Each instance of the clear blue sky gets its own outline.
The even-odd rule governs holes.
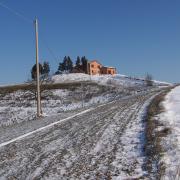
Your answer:
[[[0,0],[3,3],[9,7],[19,12],[33,21],[34,17],[38,17],[39,23],[40,59],[50,61],[51,68],[54,72],[57,70],[58,64],[66,54],[75,60],[77,55],[81,56],[85,56],[90,60],[97,59],[105,65],[115,66],[119,73],[134,76],[143,76],[147,72],[153,75],[154,79],[172,82],[180,82],[180,1],[178,0]],[[0,84],[5,84],[22,82],[26,80],[30,77],[30,70],[35,61],[34,30],[33,24],[17,16],[0,6],[0,60],[1,64],[0,69]],[[47,50],[46,46],[49,46],[56,58]]]

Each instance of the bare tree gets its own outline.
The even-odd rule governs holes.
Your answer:
[[[147,86],[153,86],[153,78],[151,74],[147,73],[145,77],[145,82]]]
[[[48,94],[45,92],[48,92],[45,87],[45,85],[51,82],[50,75],[49,77],[50,68],[49,63],[45,61],[43,64],[43,65],[39,63],[40,80],[40,94],[41,98],[45,98],[46,95],[44,94]],[[31,96],[31,99],[37,99],[37,95],[36,84],[37,83],[36,80],[36,64],[32,67],[31,72],[31,77],[32,79],[28,81],[28,85],[29,84],[26,91],[28,90]]]

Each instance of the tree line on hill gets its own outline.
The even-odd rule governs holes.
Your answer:
[[[71,60],[70,56],[65,56],[62,62],[59,63],[57,70],[55,73],[55,74],[59,74],[75,72],[87,73],[87,65],[88,59],[84,56],[80,58],[78,55],[74,65],[72,59]],[[43,79],[48,77],[50,72],[50,66],[49,62],[45,61],[44,60],[43,64],[39,63],[39,67],[40,77],[43,78]],[[36,63],[31,69],[31,76],[32,80],[36,80]]]
[[[58,69],[55,74],[70,73],[74,71],[72,70],[86,73],[87,69],[87,63],[88,61],[86,57],[84,56],[80,58],[78,55],[75,63],[75,65],[73,65],[73,62],[69,56],[65,56],[63,60],[63,62],[59,63]]]
[[[87,73],[87,67],[88,59],[84,56],[80,58],[78,55],[74,65],[72,60],[69,56],[65,56],[62,62],[59,63],[57,71],[55,72],[56,76],[57,74],[70,73],[74,73],[72,72],[79,73]],[[50,66],[49,62],[45,61],[41,65],[39,62],[39,68],[40,76],[41,80],[47,79],[49,76],[50,70]],[[145,76],[144,80],[146,85],[148,86],[152,86],[153,84],[153,79],[151,74],[147,73]],[[31,72],[31,76],[32,80],[36,80],[36,64],[32,67]]]

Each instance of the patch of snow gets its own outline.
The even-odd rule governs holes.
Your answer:
[[[70,82],[85,81],[91,80],[90,78],[92,77],[86,74],[80,73],[71,73],[69,74],[64,74],[56,75],[52,76],[52,81],[56,83]]]
[[[164,112],[160,114],[160,122],[163,123],[164,127],[170,128],[171,132],[162,140],[162,144],[165,149],[165,154],[164,152],[162,160],[165,164],[166,168],[164,179],[167,180],[170,178],[175,179],[176,179],[180,178],[180,86],[179,86],[175,88],[166,96],[166,97],[164,102],[162,103],[164,107],[165,111]],[[179,171],[179,176],[178,174]]]
[[[58,96],[63,96],[63,97],[68,95],[70,93],[66,90],[63,90],[59,89],[57,90],[53,90],[53,95]]]
[[[157,84],[161,85],[162,86],[166,86],[164,87],[168,86],[171,86],[173,84],[171,83],[170,83],[162,81],[153,80],[154,83]]]
[[[132,122],[127,125],[126,129],[120,139],[123,146],[123,148],[119,148],[119,150],[116,155],[116,159],[113,164],[119,168],[127,170],[127,173],[123,173],[118,176],[113,178],[114,180],[125,179],[129,179],[127,178],[134,179],[141,179],[141,178],[146,176],[148,174],[147,173],[143,168],[145,160],[145,156],[143,148],[144,148],[145,140],[145,136],[144,132],[145,126],[144,119],[146,115],[148,105],[154,97],[154,96],[150,98],[150,99],[146,101],[142,107],[138,110],[138,104],[134,105],[134,109],[137,109],[137,117],[130,117],[134,119]],[[118,165],[118,161],[122,161],[125,163],[122,167]],[[121,155],[123,151],[123,158]]]

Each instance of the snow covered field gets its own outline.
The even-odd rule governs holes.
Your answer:
[[[158,87],[161,83],[154,87],[146,87],[143,80],[131,78],[122,75],[112,76],[91,76],[83,74],[68,74],[52,77],[54,83],[91,81],[96,83],[92,84],[81,83],[79,87],[73,87],[65,89],[55,89],[42,92],[42,105],[45,116],[41,119],[35,119],[36,106],[34,96],[31,91],[24,91],[20,90],[10,93],[0,93],[0,179],[77,179],[112,179],[117,180],[122,179],[143,178],[147,178],[147,173],[144,169],[145,155],[143,151],[144,141],[144,118],[147,107],[152,97],[153,97],[162,90]]]
[[[134,94],[141,92],[147,92],[149,89],[144,85],[144,81],[132,78],[122,75],[117,75],[113,76],[109,75],[101,76],[90,76],[86,74],[77,73],[75,74],[65,74],[53,76],[51,80],[55,83],[74,82],[90,81],[98,84],[96,86],[84,85],[74,89],[59,89],[46,91],[42,93],[43,98],[42,101],[43,112],[46,117],[46,115],[50,116],[58,114],[64,112],[73,111],[77,111],[81,109],[87,108],[94,105],[100,104],[111,101],[116,98]],[[36,105],[35,98],[34,94],[30,91],[24,91],[20,90],[12,93],[0,94],[0,126],[8,126],[16,122],[20,123],[24,121],[29,121],[35,119],[36,109]]]
[[[164,112],[160,115],[160,121],[163,125],[162,129],[163,128],[170,128],[170,134],[167,135],[162,141],[163,148],[165,149],[165,153],[163,155],[162,160],[165,164],[166,168],[165,175],[164,179],[168,179],[166,180],[173,179],[180,179],[180,86],[178,86],[169,93],[166,97],[164,102],[163,103],[163,107],[165,108]]]
[[[125,75],[118,74],[111,76],[113,75],[95,75],[91,76],[86,74],[80,73],[73,73],[69,74],[65,74],[52,76],[52,81],[55,83],[70,82],[87,81],[91,81],[96,82],[103,85],[113,85],[125,87],[138,87],[138,86],[142,87],[145,83],[144,79],[140,78],[137,78],[129,77]],[[158,81],[154,81],[154,84],[157,85],[171,85],[170,83]]]
[[[127,77],[123,75],[113,75],[115,76],[109,75],[95,75],[91,76],[86,74],[78,73],[70,74],[65,74],[53,76],[52,79],[54,83],[69,82],[87,81],[91,81],[96,82],[103,85],[116,85],[126,87],[141,85],[143,84],[143,81],[141,80],[137,81],[139,80],[130,79]]]
[[[82,109],[87,108],[91,106],[107,102],[113,100],[117,96],[122,96],[119,90],[115,90],[109,91],[105,89],[102,90],[100,86],[87,86],[85,87],[78,87],[74,89],[63,89],[49,90],[42,93],[42,106],[43,112],[45,116],[51,116],[59,114],[65,112],[75,111],[77,112]],[[15,123],[20,123],[26,121],[34,120],[36,115],[36,103],[34,94],[30,91],[25,91],[19,90],[12,93],[0,94],[0,126],[8,126]],[[128,93],[123,93],[124,95]]]

